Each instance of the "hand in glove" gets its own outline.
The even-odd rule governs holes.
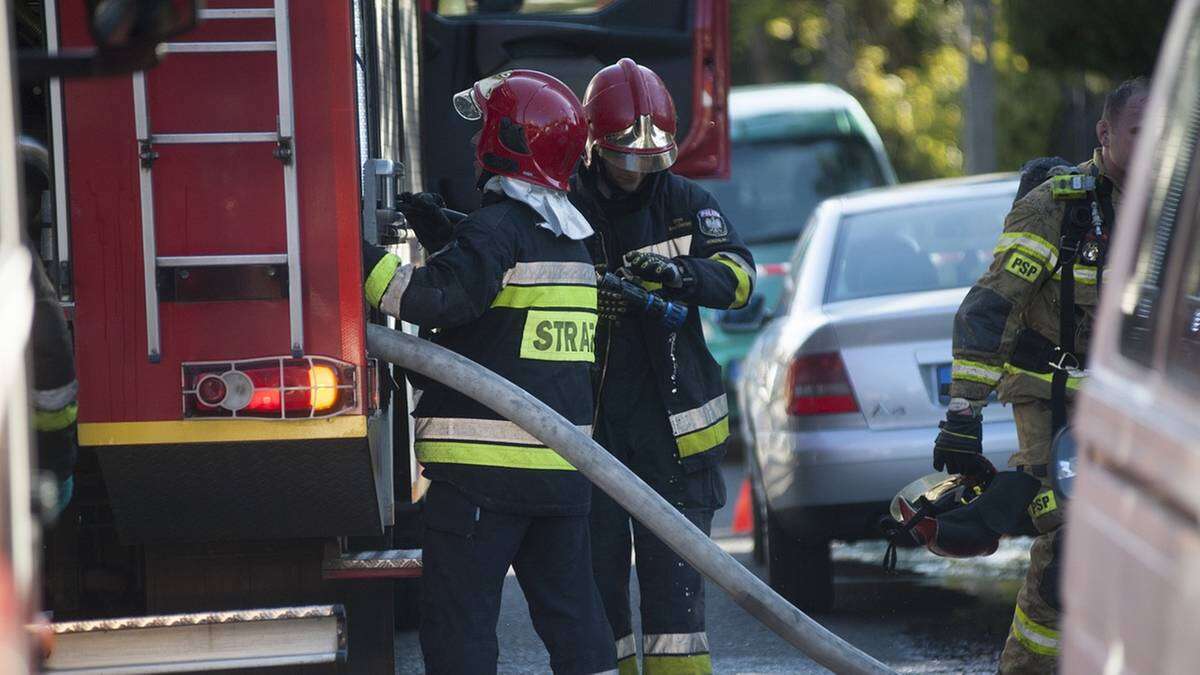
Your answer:
[[[409,227],[415,234],[421,245],[429,252],[436,252],[448,244],[453,238],[453,224],[444,211],[444,201],[439,194],[430,192],[412,193],[404,192],[397,196],[397,210],[404,215]]]
[[[679,288],[683,286],[684,270],[678,262],[658,254],[643,251],[631,252],[625,256],[625,269],[631,275],[645,281],[657,282],[668,288]]]
[[[602,287],[598,289],[598,316],[606,321],[617,322],[628,313],[629,309],[627,301],[623,294],[619,290],[615,290]]]
[[[978,475],[989,470],[991,465],[982,453],[982,417],[977,406],[963,399],[953,399],[945,420],[939,424],[941,430],[934,443],[933,466],[935,470],[944,470],[950,474]]]

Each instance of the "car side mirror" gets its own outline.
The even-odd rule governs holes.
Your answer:
[[[746,305],[742,308],[726,310],[721,314],[718,324],[724,331],[733,333],[742,332],[754,332],[758,330],[771,318],[763,296],[759,294],[753,294]]]
[[[1065,499],[1070,499],[1073,494],[1073,484],[1076,476],[1077,464],[1077,443],[1071,427],[1067,425],[1057,433],[1052,442],[1051,449],[1051,461],[1049,470],[1052,487],[1057,494]]]
[[[161,44],[169,39],[194,28],[198,23],[203,0],[75,0],[86,2],[89,15],[89,30],[96,48],[65,50],[53,53],[24,50],[19,54],[18,65],[21,78],[26,81],[60,77],[79,77],[122,74],[149,68],[157,64],[162,53]]]

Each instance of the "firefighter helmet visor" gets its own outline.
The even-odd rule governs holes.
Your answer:
[[[459,116],[468,121],[479,121],[482,117],[482,110],[475,100],[474,87],[463,90],[454,95],[452,100],[455,110]]]

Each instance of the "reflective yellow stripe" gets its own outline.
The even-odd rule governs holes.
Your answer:
[[[492,307],[499,307],[520,309],[535,308],[564,308],[597,310],[597,293],[594,286],[571,285],[556,285],[526,286],[510,285],[504,287],[492,302]]]
[[[697,654],[685,656],[665,655],[646,655],[644,661],[644,667],[643,671],[645,675],[709,675],[713,672],[710,654]]]
[[[525,323],[519,356],[523,359],[550,361],[571,361],[592,363],[595,359],[594,344],[597,315],[592,313],[559,311],[529,310]]]
[[[364,286],[366,298],[371,306],[378,308],[381,300],[396,270],[400,266],[401,262],[397,256],[389,253],[377,263],[368,276]]]
[[[711,259],[726,266],[734,273],[737,283],[734,295],[734,299],[729,308],[733,309],[745,306],[748,300],[752,287],[751,279],[745,270],[733,260],[721,253],[717,253]]]
[[[618,675],[639,675],[638,662],[637,664],[636,653],[622,658],[618,657],[617,670]]]
[[[415,446],[418,460],[424,463],[442,463],[540,470],[562,470],[575,471],[574,467],[554,451],[544,446],[521,446],[449,441],[416,441]]]
[[[1073,268],[1073,277],[1076,283],[1084,285],[1096,285],[1097,281],[1097,269],[1095,266],[1075,265]],[[1061,280],[1061,271],[1056,271],[1053,276],[1053,280]]]
[[[77,421],[78,405],[73,403],[59,409],[50,411],[40,410],[33,410],[34,427],[37,431],[46,432],[58,431],[66,428]]]
[[[659,290],[663,288],[663,284],[659,282],[649,281],[639,279],[638,281],[641,286],[646,290],[651,291]]]
[[[1005,373],[1012,375],[1022,375],[1038,379],[1051,384],[1053,378],[1052,373],[1038,373],[1017,367],[1010,363],[1005,365]],[[1069,376],[1067,382],[1068,389],[1077,390],[1082,383],[1084,377]]]
[[[366,438],[366,416],[347,415],[323,419],[277,420],[197,420],[105,423],[80,423],[79,428],[79,444],[85,446],[109,446],[294,440]]]
[[[952,379],[977,382],[992,386],[998,383],[1004,372],[1002,368],[998,368],[984,363],[966,360],[954,359],[952,365]]]
[[[1057,247],[1038,235],[1027,232],[1002,233],[994,250],[995,255],[1014,248],[1020,250],[1051,267],[1057,263],[1058,251]]]
[[[1016,608],[1011,632],[1021,645],[1033,653],[1046,656],[1057,656],[1059,649],[1059,632],[1050,628],[1039,624],[1031,620],[1018,605]]]
[[[729,435],[728,417],[724,417],[719,421],[710,427],[691,433],[676,437],[676,441],[680,458],[683,458],[703,452],[717,446],[726,440]]]

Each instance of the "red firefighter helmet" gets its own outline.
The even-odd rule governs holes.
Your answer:
[[[592,79],[585,93],[583,107],[588,126],[588,145],[585,157],[590,163],[593,152],[622,169],[644,173],[666,170],[675,162],[678,152],[675,137],[677,126],[675,106],[666,85],[656,73],[628,58],[622,58],[616,64],[603,68]]]
[[[459,115],[468,120],[483,120],[476,149],[476,165],[489,172],[564,191],[569,190],[569,179],[585,147],[587,133],[580,102],[573,92],[559,80],[542,72],[527,70],[510,70],[483,79],[453,97],[454,106]]]

